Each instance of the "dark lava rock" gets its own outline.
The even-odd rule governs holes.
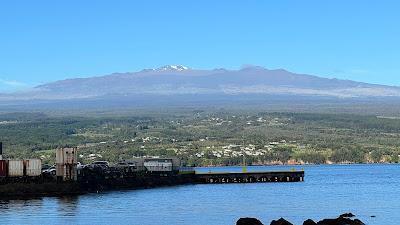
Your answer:
[[[309,219],[305,221],[304,220],[303,225],[317,225],[317,223],[310,219]]]
[[[345,213],[341,215],[340,216],[340,217],[345,218],[350,218],[355,217],[355,215],[351,213]]]
[[[258,219],[254,218],[240,218],[236,223],[236,225],[263,225]]]
[[[347,213],[339,216],[338,218],[334,219],[325,219],[318,222],[317,223],[310,219],[307,220],[303,222],[303,225],[365,225],[363,222],[358,219],[350,219],[350,218],[355,216],[351,213]],[[236,225],[263,225],[258,219],[254,218],[241,218],[237,221]],[[281,217],[279,220],[274,220],[269,224],[272,225],[294,225]]]
[[[276,221],[274,220],[269,224],[271,225],[293,225],[293,224],[282,218],[280,218],[280,219]]]
[[[352,219],[340,217],[336,219],[325,219],[318,222],[317,225],[366,225],[363,222],[357,219],[352,220]]]
[[[358,225],[365,225],[362,221],[358,219],[354,219],[354,223]]]

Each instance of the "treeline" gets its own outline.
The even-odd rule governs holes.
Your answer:
[[[0,139],[4,144],[6,157],[17,158],[38,157],[46,154],[49,162],[53,156],[51,151],[59,147],[82,146],[81,151],[84,156],[83,161],[88,161],[87,156],[91,154],[101,155],[102,159],[114,162],[124,159],[129,159],[135,156],[178,156],[191,165],[240,165],[243,157],[218,157],[212,154],[206,154],[201,157],[195,155],[209,148],[220,150],[229,144],[244,145],[252,144],[257,149],[270,149],[264,155],[254,156],[247,156],[247,162],[256,164],[281,162],[285,164],[289,161],[309,163],[378,162],[398,162],[400,151],[400,120],[361,115],[338,114],[298,113],[233,112],[223,111],[216,112],[197,110],[169,114],[153,112],[139,116],[133,115],[115,116],[111,115],[103,116],[51,116],[41,113],[16,113],[0,114]],[[270,142],[293,143],[287,145],[283,144],[272,148],[268,147]]]

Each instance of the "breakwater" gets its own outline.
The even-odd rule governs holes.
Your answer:
[[[88,193],[96,193],[106,191],[126,189],[138,189],[189,184],[224,183],[243,183],[266,182],[295,182],[304,180],[304,171],[279,171],[236,173],[197,173],[193,171],[177,172],[132,172],[124,174],[117,172],[109,172],[105,173],[100,170],[94,170],[89,168],[82,170],[79,174],[77,181],[62,181],[56,180],[49,176],[46,176],[33,180],[22,179],[18,180],[3,181],[0,185],[0,198],[24,198],[46,196],[53,196],[76,195]]]

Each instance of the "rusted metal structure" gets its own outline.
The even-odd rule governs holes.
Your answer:
[[[77,160],[78,153],[78,149],[76,148],[61,148],[56,150],[56,175],[58,180],[67,181],[76,181],[77,179],[77,168],[78,158]]]
[[[0,160],[0,178],[4,178],[7,177],[7,161],[5,160]]]
[[[25,171],[25,175],[30,177],[39,176],[41,175],[42,171],[42,163],[40,159],[26,159],[28,160],[24,160]]]
[[[40,176],[41,176],[42,170],[41,172],[42,166],[42,164],[41,159],[27,159],[23,160],[15,159],[2,159],[3,150],[3,146],[1,141],[0,143],[0,178],[7,178],[11,179],[30,178],[36,178]]]
[[[24,168],[24,160],[8,160],[8,177],[23,177],[25,175]]]

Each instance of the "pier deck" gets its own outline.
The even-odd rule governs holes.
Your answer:
[[[299,182],[304,181],[304,171],[272,171],[264,172],[216,172],[200,173],[196,173],[196,181],[199,183],[245,183],[266,182]]]

